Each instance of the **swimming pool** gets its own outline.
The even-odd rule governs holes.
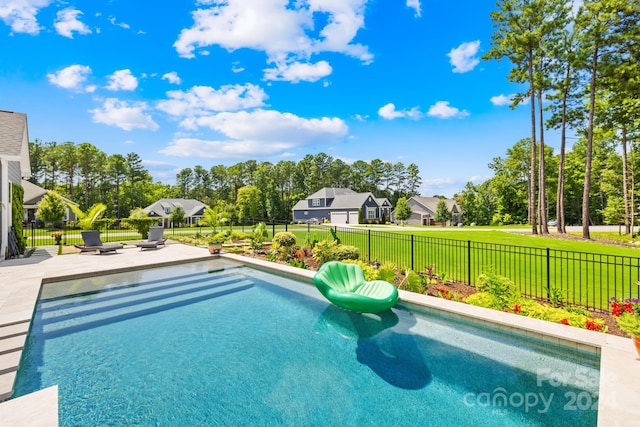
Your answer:
[[[57,383],[60,389],[60,425],[434,425],[559,425],[596,425],[599,359],[593,355],[521,337],[456,319],[402,306],[380,316],[365,316],[336,309],[323,300],[312,286],[219,260],[44,285],[17,380],[16,397]]]

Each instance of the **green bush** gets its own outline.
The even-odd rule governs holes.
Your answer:
[[[17,184],[12,184],[12,224],[14,228],[17,241],[18,249],[20,254],[24,253],[26,246],[26,240],[23,231],[23,218],[24,212],[23,208],[24,190],[22,186]]]
[[[508,307],[512,304],[514,300],[519,299],[520,295],[514,283],[507,277],[497,275],[491,272],[489,273],[478,275],[477,288],[479,292],[485,292],[493,296],[499,301],[500,307],[494,307],[498,309],[503,309]]]
[[[232,242],[241,241],[245,240],[249,238],[249,234],[245,232],[240,231],[236,231],[234,230],[229,234],[228,239]]]
[[[291,232],[279,232],[274,235],[272,239],[272,243],[275,243],[282,247],[288,248],[293,247],[296,243],[296,235]]]
[[[230,235],[230,231],[221,231],[212,236],[209,240],[212,243],[222,243],[228,240]]]
[[[395,266],[391,263],[382,264],[378,270],[378,274],[377,279],[386,281],[393,284],[395,281],[396,274],[395,270]]]
[[[334,253],[335,259],[340,261],[345,260],[355,260],[359,259],[359,250],[357,247],[349,245],[342,245],[340,244],[335,247]]]
[[[313,257],[316,262],[321,265],[328,261],[335,260],[335,249],[337,246],[337,242],[334,240],[323,240],[318,242],[312,250]]]

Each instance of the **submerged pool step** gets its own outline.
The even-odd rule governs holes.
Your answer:
[[[133,318],[147,315],[249,289],[255,285],[242,274],[234,274],[223,277],[213,276],[206,280],[200,280],[181,286],[175,286],[149,293],[129,295],[125,294],[120,298],[103,301],[89,302],[72,306],[62,306],[57,310],[44,313],[34,319],[34,325],[31,332],[32,336],[42,335],[46,338],[75,332]]]
[[[143,303],[157,301],[172,297],[187,296],[192,292],[203,291],[222,286],[226,286],[245,279],[244,275],[223,275],[196,279],[184,282],[171,283],[167,285],[159,286],[142,290],[132,288],[113,294],[104,295],[100,294],[91,299],[79,301],[58,307],[54,310],[41,310],[42,318],[45,322],[66,320],[79,316],[139,305]]]
[[[124,295],[136,295],[163,289],[195,283],[200,283],[204,279],[223,278],[234,273],[228,272],[222,270],[214,273],[203,272],[175,277],[156,279],[134,284],[103,289],[96,291],[76,294],[65,297],[42,300],[40,301],[38,311],[45,312],[57,310],[62,307],[71,306],[78,304],[86,304],[90,302],[101,301],[105,301],[120,298]]]

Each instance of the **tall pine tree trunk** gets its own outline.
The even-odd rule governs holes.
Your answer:
[[[590,91],[588,121],[585,172],[582,207],[582,236],[586,239],[590,239],[589,208],[589,198],[591,186],[592,153],[594,126],[596,87],[596,81],[598,58],[598,41],[596,40],[594,44],[591,70]]]
[[[529,217],[532,229],[532,234],[537,234],[536,205],[536,132],[535,96],[535,92],[533,70],[533,53],[531,48],[529,48],[528,57],[528,72],[530,87],[531,126],[531,152],[529,198],[529,205],[528,209],[529,213]]]
[[[569,89],[569,81],[571,69],[571,65],[567,65],[565,80],[562,97],[561,139],[560,156],[559,160],[558,179],[557,197],[556,206],[556,211],[557,229],[558,233],[566,233],[565,215],[564,196],[565,174],[565,158],[566,140],[567,118],[567,100]]]
[[[547,222],[546,201],[545,165],[544,152],[544,125],[542,99],[542,92],[539,88],[537,92],[538,101],[539,123],[539,169],[538,176],[539,182],[538,187],[538,204],[540,227],[540,234],[549,234],[548,226]]]
[[[623,125],[622,130],[622,150],[623,172],[623,195],[625,211],[625,234],[631,234],[631,216],[629,199],[628,180],[628,171],[627,148],[627,134],[626,125]]]

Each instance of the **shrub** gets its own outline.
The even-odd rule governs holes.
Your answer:
[[[405,273],[405,277],[404,278],[399,285],[398,288],[403,288],[411,292],[418,293],[423,293],[424,291],[423,281],[420,276],[411,269],[407,269]]]
[[[236,231],[234,230],[229,234],[228,239],[229,240],[233,242],[242,241],[248,239],[249,235],[248,233],[240,231]]]
[[[17,184],[12,184],[12,224],[14,228],[17,241],[18,250],[20,254],[23,254],[26,248],[26,241],[23,230],[23,218],[24,212],[23,208],[24,190],[22,186]]]
[[[282,247],[288,248],[293,247],[296,243],[296,235],[291,232],[278,232],[272,237],[272,242]]]
[[[513,302],[515,300],[520,298],[519,292],[512,281],[506,277],[497,275],[491,272],[489,273],[478,275],[477,288],[479,292],[485,292],[496,298],[501,306],[494,308],[502,309],[510,306]]]
[[[335,250],[337,245],[336,241],[332,240],[322,240],[316,244],[312,251],[313,257],[318,264],[321,265],[328,261],[334,260]]]
[[[211,237],[210,241],[214,243],[221,243],[226,241],[229,239],[230,233],[229,231],[222,231],[217,233]]]
[[[340,261],[345,260],[355,260],[359,259],[359,250],[357,247],[349,245],[337,245],[334,252],[335,254],[335,259]]]
[[[386,281],[390,283],[394,283],[395,281],[396,274],[395,270],[395,266],[391,263],[382,264],[378,270],[378,274],[377,279]]]

